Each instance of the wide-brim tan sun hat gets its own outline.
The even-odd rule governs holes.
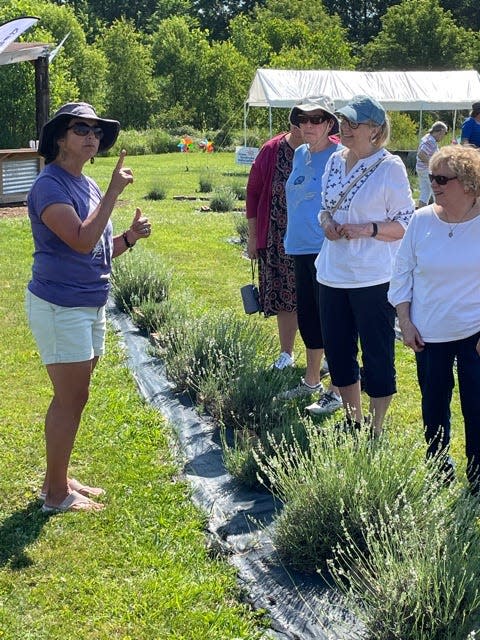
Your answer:
[[[293,126],[298,126],[298,116],[300,112],[307,113],[312,111],[321,110],[329,114],[334,122],[329,134],[333,135],[339,132],[339,124],[337,116],[335,114],[335,108],[334,103],[331,98],[325,95],[321,95],[319,96],[311,96],[303,99],[292,108],[289,117],[289,121]]]

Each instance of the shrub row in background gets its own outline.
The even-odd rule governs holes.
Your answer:
[[[202,152],[198,143],[206,139],[213,142],[215,151],[233,151],[236,146],[246,146],[260,148],[270,135],[268,130],[262,128],[246,130],[246,138],[244,130],[222,130],[203,132],[194,130],[190,127],[179,128],[169,130],[154,128],[143,130],[122,130],[114,147],[108,151],[107,155],[118,155],[121,149],[126,149],[128,155],[141,155],[180,152],[179,144],[184,137],[188,135],[193,141],[189,151],[197,153]],[[392,133],[389,148],[393,150],[414,150],[418,147],[417,125],[407,114],[393,111],[390,115]],[[432,123],[428,118],[428,113],[424,126],[425,132]],[[444,143],[450,142],[448,136]]]
[[[213,142],[215,151],[232,151],[237,146],[243,146],[245,142],[244,131],[228,132],[221,130],[204,133],[190,129],[167,130],[154,128],[144,130],[137,130],[129,129],[121,131],[113,148],[108,151],[106,155],[117,156],[121,149],[125,149],[128,155],[141,155],[180,152],[180,145],[182,140],[187,135],[192,139],[192,143],[189,147],[191,153],[202,153],[199,143],[206,139]],[[260,147],[269,137],[268,131],[260,129],[249,131],[247,137],[247,146]]]
[[[159,265],[158,256],[144,254],[140,260],[115,263],[112,292],[119,307],[130,312],[140,327],[155,334],[155,345],[178,392],[188,392],[202,411],[208,411],[222,427],[226,466],[237,479],[251,485],[261,480],[284,504],[276,519],[274,542],[283,561],[305,571],[320,571],[342,591],[348,604],[365,626],[368,640],[463,640],[475,638],[480,629],[480,538],[478,502],[456,485],[444,486],[435,461],[427,465],[423,460],[424,445],[416,440],[417,435],[403,429],[401,442],[391,440],[388,432],[378,440],[371,440],[367,431],[354,436],[335,430],[333,418],[313,421],[302,413],[302,401],[283,401],[278,394],[296,382],[296,372],[270,370],[275,346],[256,325],[252,331],[252,319],[225,313],[192,319],[186,301],[170,299],[172,274],[168,266]]]

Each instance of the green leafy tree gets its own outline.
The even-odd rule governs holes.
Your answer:
[[[243,16],[236,17],[230,24],[231,42],[241,52],[257,67],[297,68],[301,69],[318,68],[354,68],[355,60],[339,19],[328,15],[320,0],[305,3],[301,0],[267,0],[265,7],[256,9],[250,18]]]
[[[152,52],[155,63],[154,72],[158,80],[159,88],[161,109],[155,117],[156,124],[169,127],[177,125],[179,121],[185,124],[194,124],[198,127],[199,118],[191,98],[198,93],[201,83],[201,68],[209,47],[207,38],[208,34],[200,29],[195,20],[179,16],[166,19],[160,22],[152,35]]]
[[[247,14],[257,7],[263,5],[265,0],[192,0],[192,15],[198,19],[202,27],[210,33],[212,40],[218,40],[222,41],[228,39],[228,26],[231,20],[238,15],[243,14]]]
[[[92,32],[95,36],[99,35],[102,26],[110,26],[117,20],[122,18],[132,21],[137,29],[148,31],[152,28],[161,20],[174,15],[191,15],[193,11],[190,0],[137,0],[133,2],[129,0],[52,0],[62,6],[67,5],[73,8],[77,16],[82,17],[87,26],[87,32]]]
[[[372,69],[406,69],[433,70],[467,68],[473,67],[479,58],[479,42],[478,35],[456,25],[450,13],[443,10],[437,0],[403,0],[402,4],[390,8],[382,19],[382,31],[365,48],[363,52],[362,67]]]
[[[49,73],[50,85],[50,100],[51,112],[63,103],[80,98],[94,103],[101,110],[105,87],[106,62],[95,47],[88,47],[84,33],[72,9],[67,7],[62,8],[50,2],[27,0],[11,0],[0,4],[0,22],[5,22],[23,15],[35,15],[40,18],[39,22],[22,36],[22,40],[50,43],[54,46],[70,31],[70,36],[50,65]],[[0,67],[0,90],[2,97],[0,104],[0,115],[3,125],[0,131],[0,145],[4,147],[26,146],[28,140],[36,137],[35,122],[35,90],[34,69],[32,64],[25,62]]]
[[[251,16],[241,15],[233,19],[230,24],[231,42],[249,61],[254,69],[258,67],[309,69],[355,68],[356,60],[351,51],[351,47],[346,38],[346,31],[342,26],[338,17],[329,15],[320,0],[305,2],[301,0],[267,0],[265,6],[256,8]],[[275,109],[272,113],[272,123],[275,130],[284,129],[287,125],[288,110]],[[249,123],[263,128],[268,126],[266,110],[253,109],[249,115]],[[248,91],[248,85],[245,89],[245,96]]]
[[[141,35],[135,28],[132,22],[122,19],[114,22],[112,26],[106,29],[101,40],[101,47],[108,61],[106,109],[110,116],[119,120],[124,128],[145,128],[148,124],[150,116],[154,111],[158,102],[158,91],[153,78],[153,62],[151,50],[151,46],[143,43]]]
[[[157,26],[159,22],[171,17],[181,17],[189,18],[193,12],[191,0],[157,0],[156,7],[151,19],[148,23],[152,30]]]
[[[86,36],[72,9],[66,8],[61,9],[56,5],[49,3],[45,3],[40,16],[40,23],[43,28],[47,28],[53,38],[53,42],[58,44],[68,33],[67,39],[52,63],[51,68],[69,76],[74,82],[77,89],[76,94],[82,101],[91,102],[101,113],[105,107],[106,87],[107,61],[102,51],[96,45],[87,45]],[[52,107],[56,108],[64,101],[61,95],[55,100],[55,85],[53,88]]]
[[[191,97],[192,103],[195,104],[198,115],[208,128],[213,129],[223,128],[225,130],[240,126],[243,118],[243,104],[253,75],[254,69],[247,59],[228,42],[212,43],[202,61],[199,91]]]
[[[400,0],[323,0],[323,4],[330,14],[337,14],[340,18],[343,25],[348,31],[348,36],[350,41],[356,49],[359,49],[377,35],[381,27],[381,19],[389,7],[399,4]]]
[[[28,146],[28,140],[36,138],[35,121],[35,100],[33,68],[27,63],[0,66],[0,89],[2,97],[0,101],[0,117],[2,124],[0,131],[0,148],[15,148]]]
[[[462,0],[461,2],[458,0],[441,0],[440,3],[443,8],[450,11],[453,17],[459,26],[476,31],[480,31],[480,3],[476,0]]]
[[[273,52],[272,44],[269,41],[264,31],[263,23],[260,22],[261,18],[241,14],[232,19],[229,26],[230,36],[229,40],[238,51],[248,58],[255,67],[267,67]]]

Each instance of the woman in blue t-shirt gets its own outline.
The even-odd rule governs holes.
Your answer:
[[[306,357],[307,365],[305,375],[297,387],[282,394],[287,398],[306,396],[318,391],[320,395],[320,399],[306,408],[310,413],[318,415],[330,413],[341,407],[342,402],[337,389],[331,386],[326,392],[321,382],[324,347],[319,310],[319,285],[316,278],[315,260],[321,248],[324,238],[324,233],[318,221],[318,213],[321,207],[321,180],[327,160],[339,147],[337,139],[333,137],[338,131],[339,127],[332,101],[326,96],[305,99],[293,108],[290,115],[290,123],[299,127],[305,143],[296,149],[294,156],[292,170],[286,184],[287,215],[287,229],[284,241],[285,252],[294,258],[297,299],[297,313],[299,330],[306,349]]]
[[[94,181],[83,174],[84,165],[95,157],[98,151],[105,151],[114,145],[120,129],[119,122],[98,117],[92,106],[86,103],[67,103],[41,129],[38,152],[45,157],[46,166],[34,183],[28,197],[28,208],[35,248],[31,279],[26,292],[26,310],[30,326],[53,387],[54,394],[46,415],[45,432],[47,469],[40,497],[44,502],[42,510],[47,513],[84,510],[95,511],[104,508],[102,504],[91,499],[102,494],[103,489],[86,485],[68,476],[69,461],[84,407],[88,398],[91,375],[100,355],[104,353],[105,329],[105,313],[112,259],[133,247],[137,240],[150,236],[150,224],[137,207],[131,226],[122,234],[113,236],[110,218],[117,198],[133,180],[132,171],[124,166],[125,151],[121,152],[104,196]]]

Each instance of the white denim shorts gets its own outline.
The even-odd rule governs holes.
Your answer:
[[[25,301],[25,308],[30,328],[35,338],[42,362],[46,365],[60,363],[83,362],[104,354],[105,348],[106,318],[105,307],[65,307],[50,303],[36,296],[27,289]]]

